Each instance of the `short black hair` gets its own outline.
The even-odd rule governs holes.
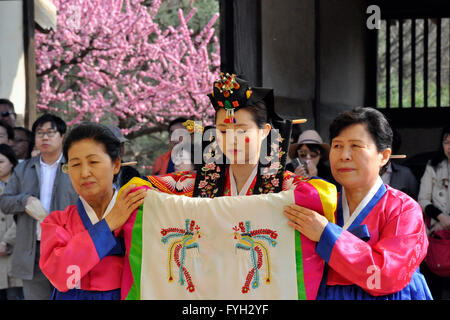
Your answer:
[[[8,140],[13,140],[14,138],[14,132],[13,127],[11,127],[8,123],[3,120],[0,120],[0,127],[4,127],[6,129],[8,137]]]
[[[339,135],[342,130],[352,125],[359,124],[363,124],[366,128],[374,141],[376,145],[378,152],[381,152],[387,148],[392,148],[393,132],[385,116],[379,111],[373,108],[367,107],[359,107],[344,112],[337,116],[332,122],[329,128],[330,142]]]
[[[5,104],[3,105],[8,105],[8,109],[13,112],[15,112],[14,105],[9,99],[1,98],[0,101],[0,105]]]
[[[188,119],[184,117],[179,117],[177,118],[176,118],[169,122],[168,129],[169,133],[170,132],[170,128],[174,125],[178,123],[183,123],[187,121]]]
[[[101,124],[92,122],[83,122],[72,128],[72,129],[67,135],[63,145],[63,155],[67,161],[68,159],[68,152],[72,144],[79,141],[86,139],[92,139],[95,141],[104,145],[106,153],[108,154],[113,162],[117,160],[120,156],[120,151],[121,145],[120,141],[109,128]]]
[[[31,157],[31,154],[33,150],[35,141],[34,137],[34,133],[28,129],[24,127],[19,127],[17,126],[12,129],[17,130],[24,132],[25,133],[28,140],[28,147],[27,158]]]
[[[46,113],[41,116],[33,123],[32,127],[32,131],[35,135],[37,129],[43,125],[48,122],[50,122],[52,126],[52,128],[56,128],[57,131],[62,135],[66,133],[67,127],[66,123],[61,118],[57,116],[52,114]]]
[[[13,169],[18,163],[18,161],[13,149],[12,148],[12,147],[6,144],[0,144],[0,154],[4,155],[10,161],[13,166]]]

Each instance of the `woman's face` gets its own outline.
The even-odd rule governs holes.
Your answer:
[[[112,197],[113,188],[112,185],[114,175],[118,173],[120,169],[120,158],[113,162],[110,157],[106,152],[104,145],[92,139],[83,139],[72,144],[68,151],[68,172],[74,188],[79,195],[83,197],[86,201],[99,201],[99,199],[108,198],[110,193]]]
[[[13,165],[5,155],[1,154],[0,155],[0,181],[3,181],[7,179],[10,175],[13,169]]]
[[[361,124],[354,124],[342,130],[339,135],[332,140],[331,148],[329,157],[332,173],[337,182],[341,184],[346,190],[358,189],[368,191],[374,184],[379,174],[379,169],[388,162],[391,152],[390,147],[381,152],[378,152],[375,142],[367,130],[365,125]]]
[[[448,160],[450,160],[450,134],[447,134],[444,138],[442,143],[443,145],[444,152]]]
[[[318,149],[314,151],[312,151],[305,145],[301,145],[297,150],[297,154],[299,158],[300,159],[304,161],[308,160],[312,161],[316,168],[320,160],[321,156],[320,150]]]
[[[222,151],[230,161],[233,164],[258,164],[261,147],[261,143],[265,137],[269,134],[271,128],[270,124],[266,124],[264,128],[260,129],[254,121],[251,112],[244,109],[240,109],[234,113],[236,123],[224,123],[226,116],[226,112],[223,108],[217,112],[216,119],[217,141]]]

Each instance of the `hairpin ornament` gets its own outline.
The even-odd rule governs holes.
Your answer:
[[[224,73],[222,71],[218,80],[214,82],[213,92],[209,95],[215,109],[223,108],[226,112],[224,123],[236,123],[234,112],[247,105],[247,101],[252,95],[253,91],[248,85],[247,81],[237,78],[235,74]]]
[[[184,122],[183,121],[182,125],[185,126],[188,131],[192,134],[195,132],[199,133],[203,133],[204,129],[204,127],[198,122],[196,122],[192,120],[188,120]]]

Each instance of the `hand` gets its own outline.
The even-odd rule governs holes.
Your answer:
[[[311,240],[318,242],[328,222],[327,218],[320,214],[312,210],[294,204],[284,207],[284,214],[289,220],[288,224],[300,232]]]
[[[24,206],[27,206],[31,204],[34,200],[36,200],[40,201],[39,199],[33,196],[29,196],[26,201],[26,205]]]
[[[437,224],[436,222],[430,230],[429,233],[431,234],[433,232],[443,230],[445,229],[441,223],[439,222],[437,222]]]
[[[140,189],[134,192],[131,192],[132,189],[136,187],[133,183],[126,188],[122,192],[116,200],[115,204],[111,211],[105,219],[111,231],[113,231],[121,227],[128,219],[133,212],[143,204],[147,191],[146,189]]]
[[[185,164],[183,163],[181,164],[173,166],[175,167],[175,172],[188,171],[190,171],[194,169],[194,167],[193,165],[189,163],[190,164]]]
[[[308,174],[307,174],[305,169],[304,169],[303,165],[299,165],[295,170],[295,172],[294,170],[295,175],[304,177],[308,177]]]
[[[309,175],[310,176],[317,176],[318,174],[318,170],[316,166],[313,161],[309,160],[307,160],[306,163],[307,163],[307,167]]]
[[[31,157],[36,157],[34,156],[40,155],[40,150],[36,149],[34,149],[31,153]]]
[[[450,229],[450,216],[444,213],[442,213],[437,216],[437,217],[440,224],[442,225],[443,229]]]

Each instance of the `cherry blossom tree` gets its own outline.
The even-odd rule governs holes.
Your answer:
[[[219,74],[220,56],[218,40],[214,33],[214,24],[218,18],[218,13],[214,14],[201,31],[196,33],[187,24],[197,11],[191,6],[187,13],[178,10],[179,23],[162,28],[155,19],[161,4],[161,0],[52,0],[58,10],[57,30],[46,33],[36,32],[36,59],[38,83],[38,110],[57,112],[67,120],[69,125],[85,120],[115,123],[131,139],[147,134],[165,130],[169,121],[175,117],[182,116],[198,119],[211,119],[213,112],[207,95],[211,90],[211,85]]]

